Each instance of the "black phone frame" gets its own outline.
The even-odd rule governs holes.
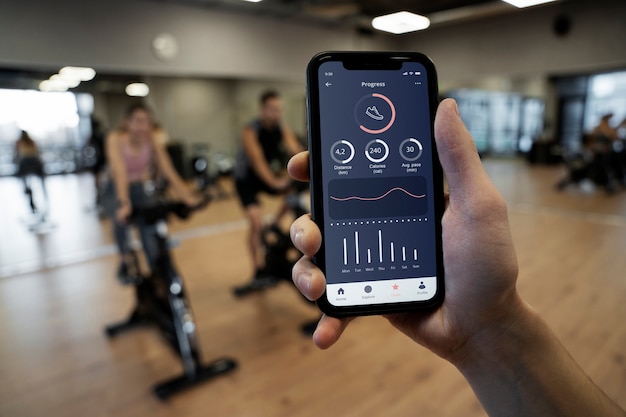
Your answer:
[[[438,103],[438,86],[436,70],[434,64],[426,55],[416,52],[365,52],[330,51],[316,54],[307,65],[306,86],[307,127],[309,156],[311,207],[312,218],[324,236],[322,180],[319,98],[319,78],[318,71],[321,64],[330,61],[340,61],[347,70],[363,70],[400,69],[403,62],[418,62],[426,68],[427,76],[431,130],[430,140],[431,140],[433,162],[433,186],[435,191],[440,190],[434,197],[435,218],[437,289],[435,294],[430,300],[421,301],[334,307],[328,300],[326,292],[317,301],[317,305],[325,314],[336,317],[360,316],[397,313],[420,309],[433,309],[442,303],[444,298],[444,273],[442,238],[442,219],[445,208],[443,174],[439,160],[434,135],[434,120]],[[313,258],[313,262],[325,273],[324,238],[318,252]]]

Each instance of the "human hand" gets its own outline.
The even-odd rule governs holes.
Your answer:
[[[188,207],[190,208],[194,208],[198,207],[203,203],[202,199],[192,194],[186,194],[182,199],[183,203]]]
[[[505,202],[491,182],[483,168],[471,136],[461,120],[454,100],[445,100],[440,103],[435,120],[435,138],[440,160],[449,185],[448,203],[442,219],[445,295],[444,303],[435,310],[410,312],[385,316],[392,324],[411,338],[444,358],[454,360],[473,336],[492,328],[503,329],[516,318],[522,303],[515,289],[518,267],[510,232]],[[294,266],[293,279],[296,286],[308,298],[314,300],[322,296],[325,289],[325,276],[311,261],[313,255],[319,250],[322,237],[316,224],[306,215],[296,220],[291,227],[291,236],[296,247],[305,254]],[[323,316],[314,335],[314,341],[319,348],[328,348],[337,341],[350,320]],[[302,152],[289,161],[288,170],[295,179],[308,180],[308,153]]]
[[[128,219],[132,212],[132,206],[130,202],[128,201],[124,201],[126,202],[121,203],[116,211],[115,217],[118,223],[125,223]]]
[[[288,176],[283,176],[285,177],[280,177],[276,178],[272,185],[272,189],[273,188],[277,191],[283,191],[287,190],[290,186],[292,181]]]

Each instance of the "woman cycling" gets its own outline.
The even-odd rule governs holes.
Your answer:
[[[129,276],[130,254],[128,235],[128,218],[133,208],[147,205],[154,196],[154,181],[158,179],[166,181],[181,200],[189,206],[195,206],[200,202],[189,190],[174,168],[166,150],[164,141],[159,139],[161,129],[156,129],[150,109],[142,104],[134,104],[127,109],[122,127],[110,133],[106,140],[106,154],[112,178],[115,198],[113,225],[115,239],[120,255],[120,266],[118,272],[118,277],[122,283],[132,283],[136,277]],[[154,226],[148,225],[138,218],[135,223],[138,227],[143,248],[150,266],[154,265],[157,250],[154,238]]]

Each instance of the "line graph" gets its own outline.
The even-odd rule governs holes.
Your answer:
[[[370,201],[375,201],[380,200],[386,197],[390,194],[395,191],[400,191],[413,198],[424,198],[426,194],[417,195],[410,192],[401,187],[394,187],[382,195],[377,197],[367,197],[353,196],[342,198],[336,197],[331,195],[330,198],[337,201],[347,201],[351,200]]]
[[[418,176],[383,178],[341,179],[336,179],[329,182],[328,189],[328,204],[330,217],[337,220],[344,219],[359,219],[389,217],[416,216],[424,214],[427,210],[427,204],[426,181],[424,177]]]

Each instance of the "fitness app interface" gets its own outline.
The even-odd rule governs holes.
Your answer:
[[[341,62],[331,61],[322,64],[319,69],[320,123],[324,218],[325,257],[328,302],[336,306],[366,305],[430,300],[436,293],[436,269],[435,224],[432,170],[431,126],[426,68],[416,62],[404,62],[400,70],[347,70]]]

